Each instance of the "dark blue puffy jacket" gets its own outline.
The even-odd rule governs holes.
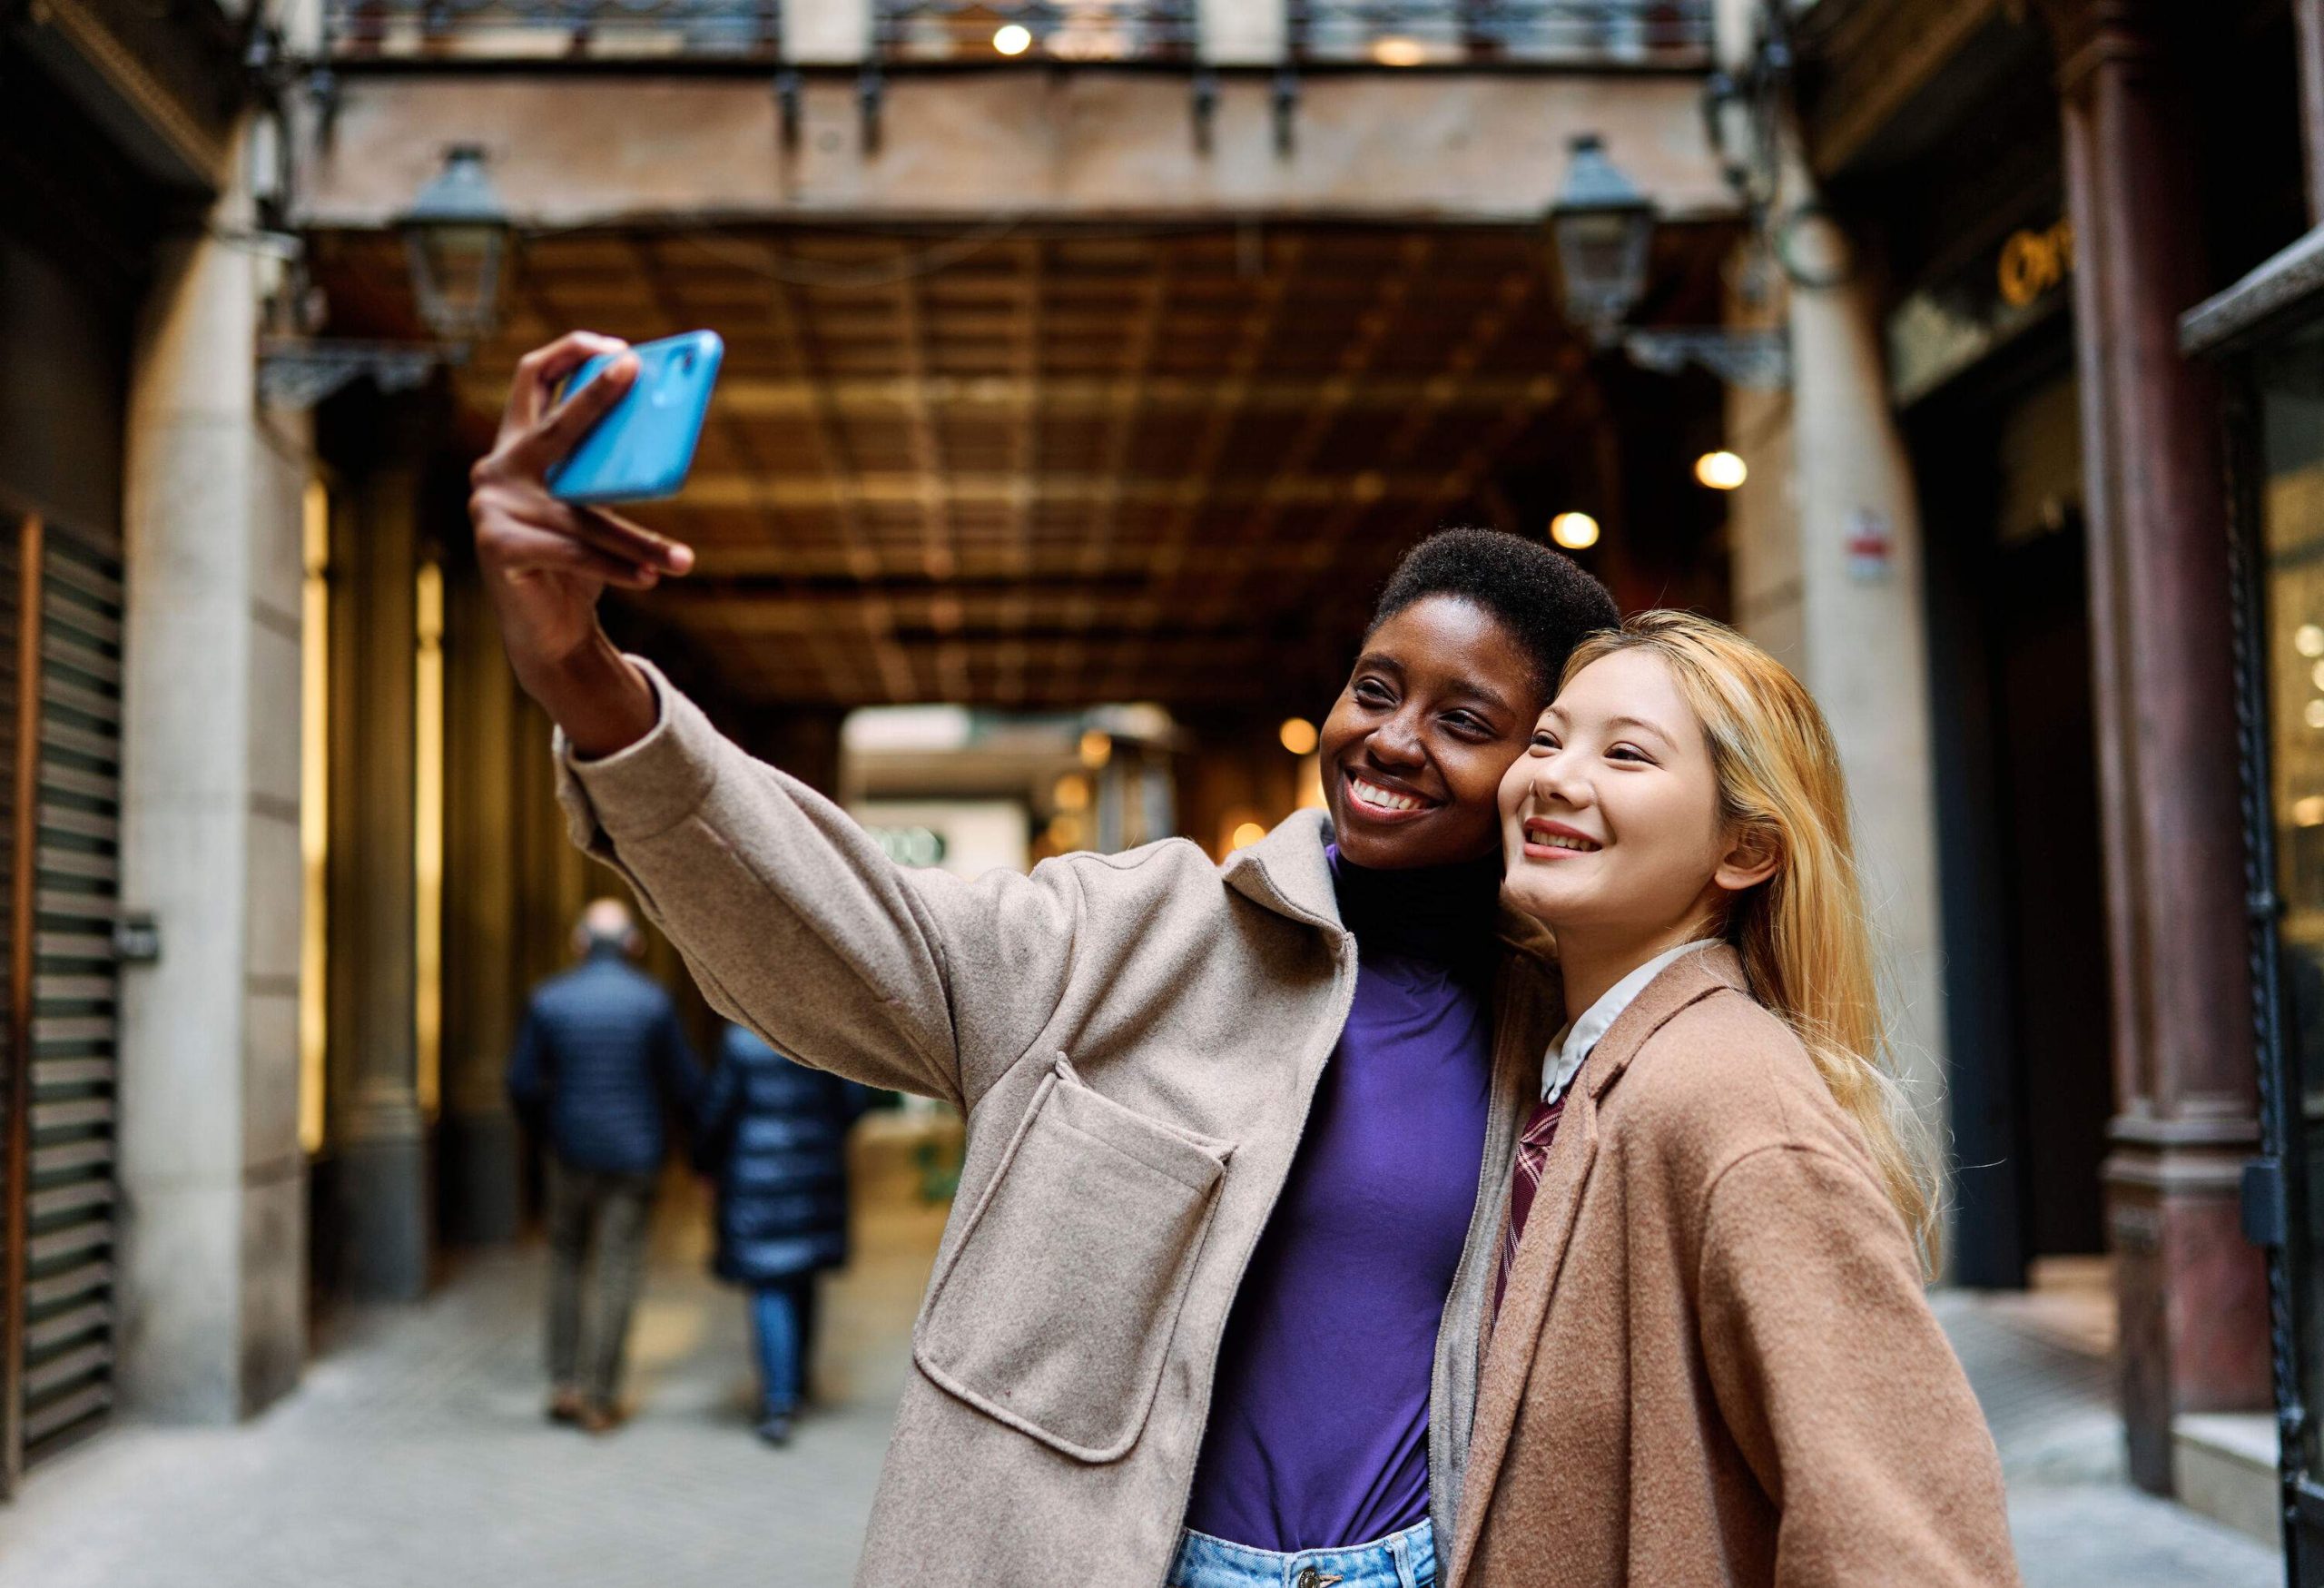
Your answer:
[[[679,1026],[673,999],[656,981],[628,963],[616,947],[599,946],[580,965],[541,984],[534,993],[509,1065],[508,1090],[514,1105],[560,1161],[576,1169],[645,1176],[658,1171],[666,1152],[666,1117],[690,1109],[702,1078]]]
[[[847,1130],[872,1095],[862,1086],[797,1064],[750,1032],[730,1025],[700,1096],[696,1118],[697,1160],[718,1187],[716,1273],[745,1285],[782,1279],[842,1264],[848,1256]]]

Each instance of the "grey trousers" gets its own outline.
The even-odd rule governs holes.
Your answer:
[[[578,1391],[591,1405],[612,1407],[619,1389],[632,1315],[643,1282],[645,1245],[655,1179],[575,1169],[552,1159],[547,1164],[547,1208],[551,1258],[547,1312],[547,1353],[550,1379],[556,1389]],[[593,1267],[585,1296],[584,1270]]]

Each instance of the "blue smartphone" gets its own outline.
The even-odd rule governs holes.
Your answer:
[[[714,331],[701,330],[635,346],[640,370],[630,390],[545,478],[555,498],[577,504],[599,504],[657,499],[675,496],[681,488],[694,454],[724,351],[722,339]],[[605,370],[617,355],[600,354],[582,365],[561,390],[559,400],[566,400]]]

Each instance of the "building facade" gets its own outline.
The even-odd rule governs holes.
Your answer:
[[[2306,671],[2260,662],[2265,646],[2299,646],[2304,616],[2237,598],[2230,503],[2257,499],[2254,408],[2181,331],[2181,318],[2303,238],[2313,222],[2316,8],[2250,3],[2203,11],[2136,4],[1879,5],[1826,0],[1784,19],[1807,164],[1824,208],[1848,229],[1878,307],[1884,394],[1909,457],[1924,545],[1931,724],[1958,1206],[1956,1274],[1972,1285],[2011,1285],[2077,1253],[2112,1257],[2131,1475],[2153,1492],[2174,1492],[2203,1414],[2277,1408],[2294,1453],[2306,1427],[2276,1219],[2284,1142],[2262,1139],[2262,1080],[2295,1038],[2250,1012],[2297,1008],[2300,952],[2255,957],[2253,937],[2298,944],[2305,917],[2246,856],[2294,853],[2302,831],[2295,791],[2247,824],[2246,789],[2265,790],[2263,723],[2305,725]],[[2299,1090],[2277,1089],[2277,1113],[2297,1119]],[[2239,632],[2250,645],[2239,715]]]

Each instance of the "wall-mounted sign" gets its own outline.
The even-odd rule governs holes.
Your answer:
[[[1995,271],[1997,290],[2004,303],[2015,308],[2026,307],[2059,285],[2073,270],[2074,260],[2074,237],[2072,221],[2062,219],[2043,230],[2021,229],[2007,237],[1999,252]]]
[[[1860,508],[1850,513],[1845,547],[1851,577],[1860,583],[1884,582],[1894,569],[1894,538],[1892,523],[1886,514],[1875,508]]]
[[[1997,243],[1976,252],[1942,277],[1925,281],[1888,315],[1885,328],[1890,393],[1899,407],[1911,405],[2066,306],[2071,295],[2060,290],[2073,271],[2075,242],[2071,222],[2063,219],[2013,230]]]
[[[913,825],[898,827],[872,826],[865,830],[892,862],[907,867],[928,867],[941,864],[948,848],[944,834],[926,826]]]

